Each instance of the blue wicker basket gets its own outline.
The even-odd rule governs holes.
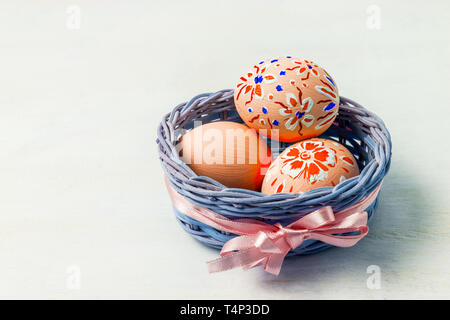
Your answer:
[[[157,143],[159,148],[160,160],[168,181],[175,190],[196,205],[207,208],[230,219],[244,218],[257,219],[271,223],[289,224],[307,214],[324,206],[332,206],[336,212],[351,206],[374,191],[381,182],[389,170],[391,157],[391,138],[386,126],[380,118],[357,103],[341,96],[339,114],[333,124],[321,137],[334,140],[346,146],[355,157],[360,169],[360,175],[344,181],[333,187],[318,188],[302,194],[294,194],[290,193],[269,195],[242,189],[231,189],[210,178],[196,175],[180,158],[176,146],[184,130],[192,129],[195,121],[202,121],[203,124],[216,121],[229,121],[242,122],[235,108],[232,90],[224,90],[214,93],[200,94],[189,101],[176,106],[173,111],[165,116],[159,125]],[[186,216],[174,208],[176,217],[183,229],[196,239],[209,246],[220,249],[229,240],[237,235],[218,230]],[[302,245],[291,251],[288,255],[301,255],[319,252],[332,246],[316,240],[306,240]],[[374,215],[377,204],[376,199],[367,210],[370,220]],[[280,153],[290,144],[272,144],[280,149],[272,151],[275,156]]]

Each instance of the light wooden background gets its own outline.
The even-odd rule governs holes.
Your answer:
[[[225,298],[309,299],[348,298],[355,299],[450,298],[449,125],[449,53],[450,4],[446,1],[309,1],[110,1],[90,0],[3,1],[0,6],[0,298]],[[384,184],[379,209],[366,239],[350,249],[335,249],[312,256],[286,261],[281,275],[276,278],[256,268],[245,273],[237,270],[211,276],[206,271],[205,261],[215,258],[218,253],[201,245],[182,232],[175,220],[165,191],[155,143],[156,127],[161,117],[175,105],[199,93],[232,87],[242,72],[256,61],[285,54],[314,58],[336,78],[341,94],[361,102],[384,119],[392,134],[394,147],[391,171]],[[368,266],[380,267],[380,289],[367,288]],[[374,29],[373,16],[380,9],[380,29]]]

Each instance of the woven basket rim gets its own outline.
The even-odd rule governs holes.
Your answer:
[[[375,114],[351,99],[340,96],[340,113],[350,113],[362,123],[367,124],[368,141],[363,141],[374,150],[374,159],[360,171],[360,175],[346,180],[333,187],[318,188],[302,193],[284,193],[268,195],[257,191],[225,187],[218,182],[208,177],[200,177],[194,172],[182,161],[175,148],[176,141],[175,131],[186,116],[192,114],[194,109],[201,109],[209,104],[215,104],[219,113],[225,104],[229,106],[224,108],[232,109],[229,104],[234,104],[232,88],[210,93],[205,93],[195,96],[189,101],[178,105],[171,112],[164,116],[158,128],[158,134],[157,143],[159,147],[161,164],[169,181],[175,189],[190,199],[201,201],[203,197],[214,203],[219,197],[221,202],[231,204],[238,209],[240,205],[248,204],[272,207],[276,204],[287,206],[301,201],[303,205],[316,204],[316,200],[321,199],[322,202],[336,197],[344,198],[360,191],[370,179],[372,187],[364,191],[371,192],[380,183],[389,169],[392,151],[392,146],[390,134],[383,121]]]

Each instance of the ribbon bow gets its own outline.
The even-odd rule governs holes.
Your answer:
[[[272,225],[257,220],[247,219],[231,220],[208,209],[194,205],[174,190],[172,186],[166,180],[166,184],[174,205],[182,213],[205,224],[220,230],[240,235],[225,243],[220,253],[221,258],[208,262],[208,269],[210,273],[224,271],[238,267],[242,267],[244,271],[263,264],[265,271],[275,275],[279,275],[284,258],[290,250],[299,247],[306,239],[315,239],[338,247],[350,247],[354,245],[366,235],[369,229],[367,223],[368,215],[364,210],[375,200],[380,189],[381,184],[368,196],[364,198],[351,207],[335,213],[330,206],[326,206],[306,215],[287,226],[283,226],[279,223]],[[358,234],[346,235],[339,234],[359,232]]]

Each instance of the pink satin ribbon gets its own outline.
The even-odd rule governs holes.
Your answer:
[[[218,259],[208,262],[208,269],[210,273],[229,270],[237,267],[241,267],[246,270],[263,264],[265,271],[275,275],[279,275],[284,258],[290,249],[295,249],[308,239],[315,239],[331,245],[342,247],[352,247],[368,233],[369,229],[367,225],[368,214],[364,211],[377,197],[381,184],[369,195],[351,207],[335,213],[329,205],[308,214],[287,226],[283,226],[279,223],[272,225],[256,220],[246,219],[231,220],[208,209],[194,205],[174,190],[172,186],[166,181],[166,185],[175,208],[183,214],[212,227],[220,230],[240,235],[230,240],[223,246]],[[359,231],[358,235],[335,235]]]

